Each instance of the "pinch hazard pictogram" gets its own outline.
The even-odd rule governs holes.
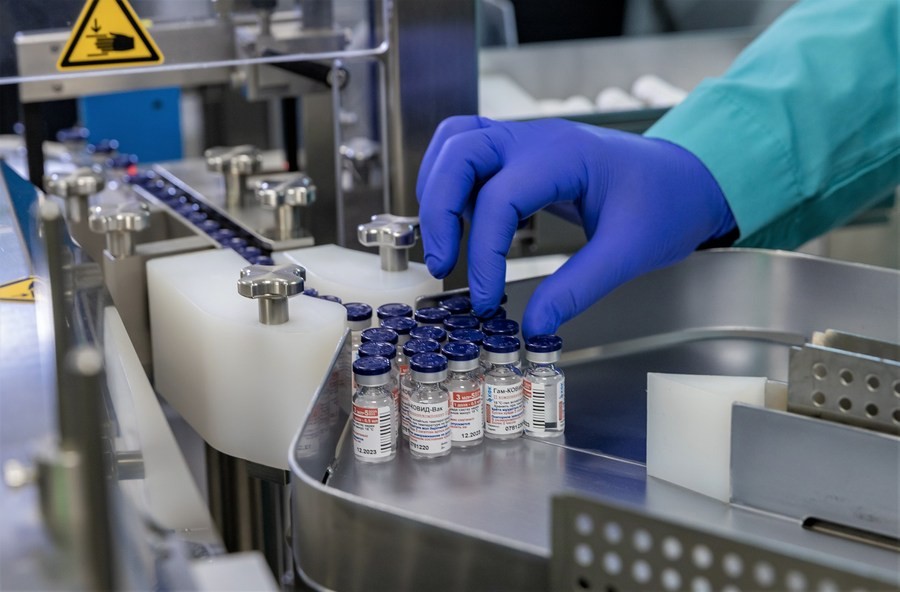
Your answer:
[[[164,60],[163,55],[127,0],[88,0],[78,18],[57,64],[57,69],[61,71],[85,70],[128,67],[161,64]]]
[[[29,277],[0,285],[0,300],[7,300],[33,302],[35,298],[34,293],[34,277]]]

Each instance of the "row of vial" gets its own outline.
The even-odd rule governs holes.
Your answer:
[[[353,371],[354,387],[352,421],[355,457],[365,462],[383,462],[394,458],[401,438],[408,441],[413,458],[436,458],[449,454],[452,449],[480,445],[484,438],[509,439],[526,434],[541,437],[557,436],[565,430],[565,376],[557,366],[563,341],[555,335],[534,336],[525,342],[527,367],[522,371],[518,322],[503,318],[493,318],[483,322],[468,313],[468,298],[456,297],[450,301],[465,302],[465,312],[438,307],[415,310],[404,304],[386,304],[376,311],[382,327],[371,328],[372,308],[360,303],[346,304],[354,351]]]

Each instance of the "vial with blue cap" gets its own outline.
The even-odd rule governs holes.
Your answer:
[[[411,455],[418,459],[430,459],[445,456],[451,452],[451,421],[448,390],[443,384],[447,377],[448,362],[444,356],[438,353],[417,353],[410,360],[411,371],[414,387],[410,395],[409,412],[409,443]]]
[[[459,296],[451,296],[439,301],[439,307],[448,310],[452,315],[463,314],[469,314],[471,311],[471,299],[467,296],[457,295]]]
[[[416,310],[413,318],[421,325],[433,325],[442,326],[445,319],[449,317],[451,313],[447,310],[439,307],[425,307]]]
[[[432,339],[442,344],[447,340],[447,331],[441,327],[436,325],[422,325],[411,330],[410,335],[412,339]]]
[[[386,358],[375,356],[357,359],[353,364],[353,370],[358,386],[352,397],[352,437],[355,457],[362,462],[377,463],[389,461],[395,457],[397,444],[396,433],[397,420],[389,387],[391,364]]]
[[[346,319],[346,325],[350,333],[351,343],[351,365],[358,357],[358,350],[361,343],[361,332],[366,329],[370,328],[373,312],[372,307],[367,304],[359,302],[344,303],[347,314]],[[352,389],[356,389],[355,377],[352,382]]]
[[[417,326],[415,321],[408,317],[392,317],[381,320],[381,326],[395,331],[398,335],[398,349],[397,362],[401,378],[409,372],[409,364],[408,359],[404,354],[402,348],[404,344],[410,340],[410,332]]]
[[[398,430],[399,428],[399,372],[396,365],[396,346],[390,343],[384,342],[369,341],[361,344],[358,351],[358,358],[373,357],[382,357],[388,360],[391,364],[390,379],[391,377],[390,388],[393,402],[398,420]]]
[[[494,335],[485,337],[483,344],[486,360],[492,365],[484,375],[483,394],[485,409],[485,436],[494,439],[512,439],[522,435],[524,428],[523,378],[521,371],[515,364],[518,360],[521,345],[518,338],[505,335]]]
[[[451,315],[444,320],[443,323],[444,328],[449,332],[459,329],[479,329],[481,323],[475,316],[468,314],[458,314],[456,315]]]
[[[485,354],[482,347],[485,336],[481,330],[471,329],[458,329],[448,333],[448,338],[450,342],[464,342],[473,343],[478,346],[481,352],[480,360],[481,360],[480,378],[483,382],[483,376],[490,367],[490,363],[486,359]]]
[[[401,375],[400,380],[400,427],[402,436],[408,439],[409,435],[409,405],[410,395],[414,386],[411,373],[407,372],[405,375]],[[419,353],[436,353],[440,352],[441,346],[437,341],[426,339],[410,339],[402,348],[404,354],[408,359]]]
[[[525,345],[525,357],[529,364],[525,372],[523,382],[523,393],[525,409],[524,429],[527,434],[539,437],[553,437],[563,433],[565,426],[565,375],[556,365],[560,358],[562,346],[562,339],[555,335],[537,335],[527,339]]]
[[[442,352],[448,361],[448,375],[445,385],[449,393],[451,422],[451,438],[452,446],[462,448],[471,447],[482,443],[484,436],[484,420],[481,379],[479,374],[480,366],[480,349],[475,343],[454,342],[443,345]]]
[[[499,335],[503,335],[515,337],[518,335],[520,328],[519,324],[515,320],[503,318],[495,318],[482,323],[482,330],[486,336]],[[517,358],[514,365],[521,370],[522,366],[521,359]]]
[[[410,305],[403,303],[387,303],[378,307],[376,313],[378,318],[382,320],[393,317],[413,317],[413,309]]]

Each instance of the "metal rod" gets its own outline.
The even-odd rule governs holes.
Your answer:
[[[226,206],[228,210],[236,210],[244,206],[243,193],[244,175],[229,169],[224,174],[226,194]]]
[[[257,298],[259,305],[259,322],[268,325],[273,325],[282,324],[288,321],[289,317],[288,298]]]
[[[299,143],[297,109],[298,107],[298,100],[294,97],[281,98],[281,109],[283,138],[286,162],[288,171],[295,172],[300,170],[299,163]]]
[[[29,177],[30,181],[35,187],[43,188],[44,164],[43,142],[46,131],[43,115],[43,103],[36,103],[26,103],[22,105],[24,125],[24,135]]]
[[[107,249],[113,258],[117,259],[131,256],[134,252],[134,240],[131,232],[123,231],[111,231],[106,233],[106,241]]]
[[[405,271],[408,267],[408,249],[397,249],[386,246],[379,247],[381,262],[381,270],[394,272],[397,271]]]
[[[276,232],[279,240],[287,240],[293,237],[300,228],[301,218],[300,208],[295,206],[287,205],[281,205],[276,210]]]

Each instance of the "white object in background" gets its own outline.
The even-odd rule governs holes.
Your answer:
[[[117,310],[111,306],[104,310],[103,337],[106,379],[118,422],[116,445],[118,451],[126,450],[140,453],[144,474],[143,479],[122,480],[119,484],[126,493],[137,498],[136,506],[143,509],[162,527],[183,533],[190,530],[190,540],[196,542],[219,543],[209,512],[185,461]]]
[[[547,116],[557,116],[576,115],[592,113],[595,111],[594,105],[587,97],[580,95],[576,95],[563,100],[557,99],[546,99],[538,101],[538,104],[541,114]]]
[[[540,109],[535,98],[511,78],[504,75],[494,75],[486,74],[479,77],[479,114],[483,116],[498,119],[514,119],[530,117],[534,117],[540,114]]]
[[[322,296],[328,294],[337,296],[345,302],[363,302],[375,309],[382,304],[400,302],[415,306],[416,297],[443,291],[443,282],[431,276],[424,264],[411,261],[405,271],[386,271],[381,269],[381,260],[378,254],[366,253],[330,244],[276,253],[272,255],[277,263],[296,263],[306,268],[306,287],[317,289]]]
[[[671,84],[657,76],[649,74],[640,77],[632,84],[632,95],[649,106],[651,107],[660,108],[672,107],[682,102],[687,97],[688,92]]]
[[[639,110],[644,109],[646,105],[623,89],[618,87],[609,87],[600,91],[596,98],[595,105],[597,110],[601,112],[613,112]]]
[[[507,260],[506,278],[506,282],[510,282],[538,277],[547,276],[557,271],[569,258],[567,255],[543,255],[545,256],[526,257]]]
[[[346,309],[337,303],[300,295],[289,299],[289,321],[276,325],[262,325],[258,320],[258,303],[237,294],[237,281],[247,262],[228,248],[157,259],[147,263],[147,270],[155,383],[157,390],[212,447],[231,456],[286,470],[290,443],[315,392],[320,385],[345,329]]]
[[[276,583],[271,571],[261,553],[253,551],[219,555],[211,558],[192,562],[190,565],[192,576],[199,592],[277,592],[280,588]]]
[[[706,376],[648,373],[647,410],[647,475],[662,479],[727,503],[731,498],[730,459],[732,403],[737,402],[760,406],[765,405],[766,377]]]

